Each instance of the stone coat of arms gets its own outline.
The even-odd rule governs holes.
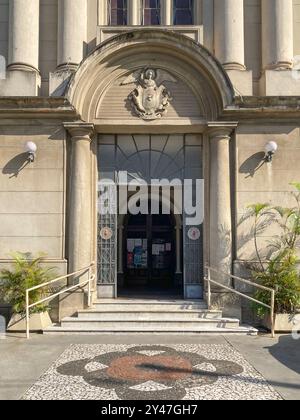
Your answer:
[[[156,70],[149,68],[142,71],[136,72],[128,77],[122,84],[123,85],[134,83],[138,85],[130,94],[128,98],[132,106],[135,113],[141,118],[145,120],[155,120],[161,118],[166,112],[172,98],[168,89],[164,86],[163,82],[167,81],[176,82],[174,78],[166,72],[162,70]]]

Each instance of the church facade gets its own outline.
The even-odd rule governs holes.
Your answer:
[[[300,135],[299,131],[300,103],[300,0],[121,0],[0,0],[0,267],[9,267],[12,252],[45,253],[47,265],[56,267],[62,275],[80,270],[95,261],[97,277],[93,290],[94,298],[134,297],[143,295],[175,297],[179,299],[205,299],[205,266],[209,265],[224,273],[218,280],[229,286],[232,282],[225,274],[247,277],[247,263],[255,258],[251,223],[243,221],[248,205],[259,202],[291,205],[291,182],[299,181]],[[214,298],[228,313],[247,318],[247,309],[229,294],[215,290]],[[82,294],[75,293],[60,302],[58,310],[70,314],[85,306]],[[270,229],[259,235],[259,248],[264,249],[275,232]],[[266,146],[271,142],[276,152],[271,163],[266,160]]]

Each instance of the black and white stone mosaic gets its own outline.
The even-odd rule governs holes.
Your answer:
[[[269,385],[263,377],[245,360],[241,354],[228,345],[172,345],[168,346],[150,345],[146,346],[114,345],[71,345],[38,381],[28,391],[22,399],[27,400],[161,400],[281,400],[280,396]]]

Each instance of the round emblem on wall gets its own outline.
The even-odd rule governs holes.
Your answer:
[[[188,232],[188,236],[190,240],[196,241],[200,239],[201,233],[199,229],[195,227],[191,228],[190,228]]]
[[[102,239],[106,240],[110,240],[112,238],[113,234],[112,229],[108,227],[105,227],[100,230],[100,235]]]

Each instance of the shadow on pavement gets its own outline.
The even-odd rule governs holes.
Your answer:
[[[267,348],[272,356],[284,365],[299,374],[300,374],[300,339],[297,340],[292,337],[292,335],[280,336],[278,343],[272,346]],[[300,386],[300,379],[299,381],[299,388]]]

